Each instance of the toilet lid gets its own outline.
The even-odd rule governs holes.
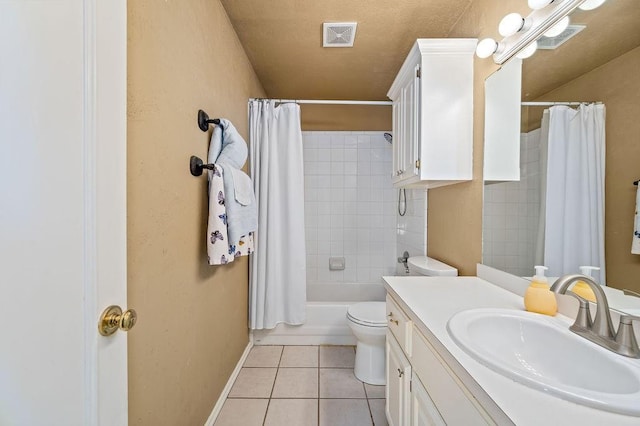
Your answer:
[[[348,318],[354,322],[362,325],[379,327],[386,326],[386,306],[385,302],[362,302],[349,306],[347,314]]]

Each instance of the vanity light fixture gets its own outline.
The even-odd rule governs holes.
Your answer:
[[[528,0],[528,4],[533,10],[528,16],[524,17],[516,13],[509,14],[502,19],[498,28],[499,32],[504,38],[500,41],[489,38],[483,40],[477,45],[476,53],[478,57],[485,58],[492,55],[495,63],[501,65],[516,55],[522,58],[531,56],[537,48],[537,39],[544,35],[551,37],[555,34],[561,34],[566,28],[569,23],[568,15],[579,6],[592,2],[601,2],[605,0]]]
[[[582,10],[589,11],[587,10],[592,10],[602,5],[606,0],[586,0],[578,7]]]
[[[480,58],[486,58],[497,52],[499,46],[498,42],[491,38],[485,38],[478,43],[476,47],[476,55]]]
[[[525,19],[518,13],[509,13],[500,21],[498,29],[500,35],[504,37],[508,37],[515,34],[521,30],[525,28]]]
[[[563,33],[567,28],[569,26],[570,20],[569,16],[566,16],[563,18],[556,24],[543,34],[546,37],[555,37]]]
[[[515,56],[520,59],[525,59],[530,57],[536,52],[538,45],[537,41],[533,41],[533,42],[523,49]]]

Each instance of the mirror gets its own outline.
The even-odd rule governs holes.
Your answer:
[[[636,188],[632,183],[640,178],[640,142],[638,138],[640,131],[640,32],[636,29],[640,18],[640,10],[636,0],[609,0],[597,9],[590,11],[575,10],[571,15],[571,25],[586,25],[580,31],[553,50],[540,50],[522,63],[522,101],[551,102],[602,102],[606,109],[604,196],[604,252],[607,286],[630,289],[640,293],[640,255],[631,254]],[[545,216],[544,204],[546,200],[539,189],[544,186],[540,155],[540,142],[535,142],[541,127],[542,111],[550,107],[527,106],[521,109],[520,180],[511,182],[499,181],[485,182],[483,229],[483,264],[520,276],[531,276],[544,248],[539,229],[541,216]],[[553,275],[579,272],[576,270],[563,270]],[[486,97],[492,96],[488,83]]]

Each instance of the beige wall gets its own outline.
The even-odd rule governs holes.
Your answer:
[[[349,105],[325,105],[303,104],[301,107],[301,122],[302,130],[309,131],[388,131],[392,129],[392,110],[391,106],[371,106]]]
[[[640,135],[640,104],[638,96],[640,92],[640,81],[637,76],[640,65],[640,47],[639,47],[539,98],[538,101],[603,101],[606,107],[605,237],[605,248],[608,285],[620,288],[627,288],[640,292],[640,256],[630,254],[635,203],[636,187],[632,185],[633,181],[640,179],[640,145],[638,135]],[[539,122],[540,112],[534,117],[530,117],[530,122]]]
[[[477,263],[482,261],[482,211],[483,189],[482,172],[483,160],[484,118],[484,80],[499,67],[490,58],[482,59],[475,57],[474,70],[474,142],[473,181],[429,190],[427,216],[428,255],[457,267],[461,275],[475,275]],[[480,39],[487,37],[500,38],[497,32],[498,23],[503,16],[510,12],[528,13],[526,2],[515,0],[500,1],[488,0],[475,0],[452,29],[447,37],[474,37]]]
[[[219,0],[199,0],[165,1],[137,0],[128,2],[128,263],[129,306],[138,310],[139,322],[129,335],[129,420],[131,425],[203,425],[248,342],[247,319],[248,262],[246,257],[224,267],[207,267],[205,247],[206,177],[192,177],[188,170],[188,158],[193,154],[206,158],[209,135],[199,130],[196,124],[196,112],[201,107],[213,117],[222,116],[231,119],[246,138],[247,132],[247,98],[265,96]]]

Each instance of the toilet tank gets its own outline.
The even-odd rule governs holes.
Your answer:
[[[410,275],[414,276],[418,275],[431,276],[457,276],[458,272],[457,269],[451,266],[432,258],[425,256],[415,256],[413,257],[409,257],[408,262],[408,266],[410,271]]]

